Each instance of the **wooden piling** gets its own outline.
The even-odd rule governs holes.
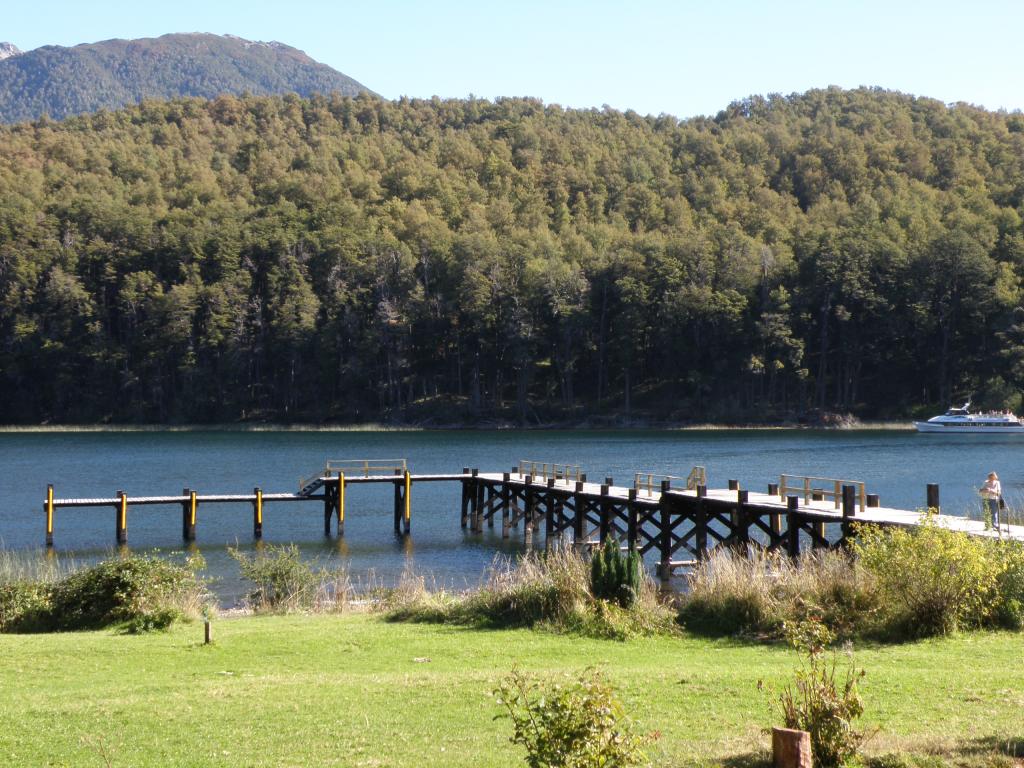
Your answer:
[[[410,472],[406,469],[404,476],[404,533],[409,535],[411,528],[411,477]]]
[[[471,501],[471,489],[470,480],[464,478],[461,481],[461,504],[460,523],[462,528],[465,529],[468,527],[470,505]],[[469,472],[468,468],[464,468],[463,474],[466,476]]]
[[[118,544],[123,544],[127,543],[127,508],[128,504],[125,490],[117,490],[118,503],[116,510],[116,540]]]
[[[852,526],[851,522],[854,518],[856,513],[856,487],[853,485],[843,485],[841,490],[842,496],[842,514],[843,518],[842,527],[842,534],[844,539],[849,538],[852,534]]]
[[[337,488],[328,481],[324,481],[323,487],[323,534],[325,538],[331,536],[331,525],[335,512],[335,505],[337,494]]]
[[[795,495],[789,495],[787,498],[787,550],[789,555],[794,558],[800,556],[800,542],[799,497]]]
[[[708,548],[708,515],[705,500],[707,493],[707,489],[705,485],[698,485],[696,488],[696,499],[694,508],[695,545],[697,560],[706,560]]]
[[[52,484],[48,484],[46,501],[44,505],[45,519],[45,542],[47,548],[52,548],[54,544],[54,540],[53,533],[54,529],[53,525],[54,519],[54,489]]]
[[[189,541],[189,531],[191,514],[190,511],[190,489],[186,487],[182,489],[182,495],[186,499],[181,503],[182,515],[182,537],[184,541]]]
[[[402,528],[403,504],[402,484],[398,479],[393,482],[393,506],[394,530],[396,534],[401,534]],[[400,477],[402,470],[395,468],[395,475]]]
[[[485,512],[485,484],[478,479],[476,485],[475,492],[476,496],[474,504],[471,525],[472,531],[476,533],[483,533],[483,519]],[[473,469],[474,475],[478,474],[478,469]]]
[[[638,533],[638,511],[636,506],[637,492],[637,488],[630,488],[628,491],[627,516],[627,542],[628,548],[632,551],[636,549]]]
[[[503,474],[503,482],[501,488],[502,535],[503,540],[509,538],[509,531],[511,494],[510,485],[511,474],[507,472]]]
[[[339,537],[344,536],[345,512],[345,502],[346,480],[344,472],[339,471],[338,478],[337,515],[337,533]]]
[[[661,494],[659,498],[659,530],[658,534],[659,544],[659,563],[658,570],[660,578],[665,581],[670,580],[672,575],[671,560],[672,549],[671,532],[671,507],[672,501],[668,495],[670,487],[670,481],[665,480],[661,482]]]
[[[940,503],[939,485],[932,483],[926,485],[926,508],[930,511],[934,510],[934,513],[938,514],[941,508]]]
[[[184,538],[188,541],[195,541],[196,537],[197,505],[198,506],[196,490],[189,489],[188,513],[187,524],[184,533]]]
[[[733,520],[736,543],[740,546],[745,554],[747,550],[750,540],[750,517],[746,506],[749,500],[749,491],[738,489],[736,505],[733,514]]]
[[[258,487],[254,487],[253,491],[254,495],[253,508],[253,535],[256,540],[262,539],[263,507],[263,497],[262,490]]]

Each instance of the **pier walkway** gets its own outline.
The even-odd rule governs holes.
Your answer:
[[[922,524],[925,509],[931,509],[933,523],[968,535],[1024,541],[1024,525],[1004,525],[995,531],[980,521],[940,514],[938,485],[927,485],[922,511],[887,508],[859,482],[780,475],[780,484],[770,483],[765,493],[742,488],[731,479],[727,488],[707,488],[704,469],[696,466],[687,478],[636,473],[631,486],[616,485],[612,477],[594,483],[576,466],[522,461],[509,472],[484,472],[468,468],[452,474],[411,474],[405,460],[377,461],[329,461],[321,471],[300,480],[298,493],[266,493],[257,487],[251,493],[203,494],[185,487],[180,495],[129,495],[124,491],[100,498],[56,498],[51,484],[44,502],[47,545],[53,547],[55,511],[76,508],[113,508],[117,543],[127,543],[128,509],[133,506],[164,505],[181,509],[182,535],[187,542],[195,539],[200,506],[213,503],[239,503],[252,505],[254,539],[262,538],[265,503],[315,502],[323,511],[324,535],[344,535],[346,487],[355,484],[392,485],[395,533],[408,534],[411,528],[413,487],[419,482],[454,482],[461,486],[460,525],[473,534],[500,525],[504,539],[521,526],[528,541],[543,534],[545,544],[566,539],[581,547],[597,546],[610,536],[656,561],[662,577],[702,559],[717,546],[759,546],[797,556],[805,549],[842,547],[860,524],[911,527]]]

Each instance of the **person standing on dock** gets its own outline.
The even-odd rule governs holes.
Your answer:
[[[999,524],[999,503],[1002,495],[1001,488],[1001,484],[995,471],[989,473],[985,482],[979,490],[982,500],[982,504],[986,529],[988,529],[994,524],[998,530]]]

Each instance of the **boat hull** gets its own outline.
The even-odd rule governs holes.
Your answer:
[[[918,432],[927,433],[960,434],[966,433],[973,434],[1002,435],[1007,434],[1024,434],[1024,424],[995,424],[991,425],[979,424],[956,424],[924,422],[913,422]]]

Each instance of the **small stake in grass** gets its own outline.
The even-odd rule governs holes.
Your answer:
[[[212,643],[212,622],[207,618],[204,622],[204,644],[208,645]]]

